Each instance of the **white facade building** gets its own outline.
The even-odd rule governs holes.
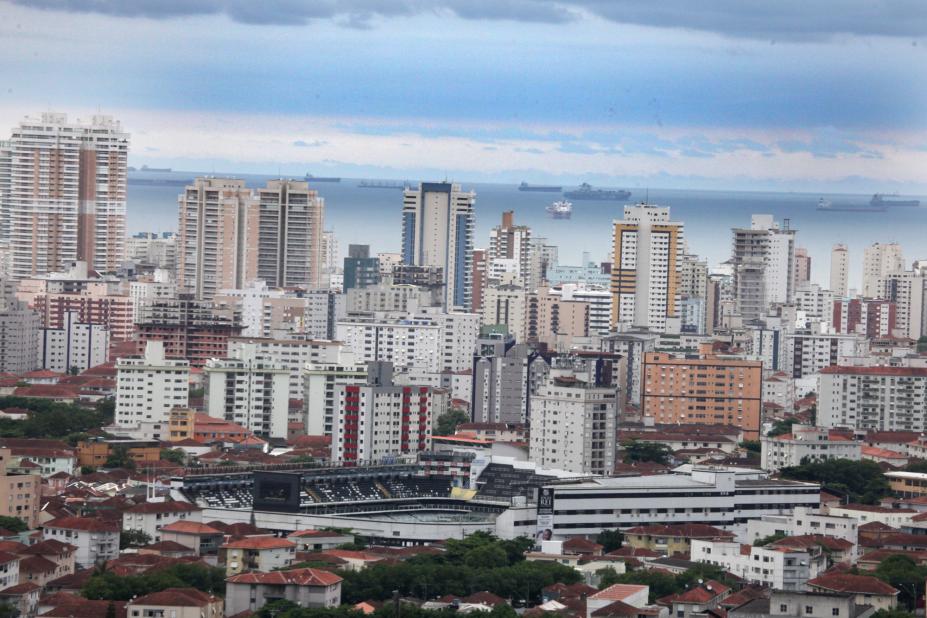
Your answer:
[[[79,372],[107,362],[110,337],[110,331],[103,326],[78,322],[78,313],[68,312],[63,316],[61,328],[51,329],[52,328],[41,329],[42,368],[65,374],[74,367]]]
[[[785,467],[797,466],[806,461],[820,461],[830,459],[844,459],[859,461],[861,457],[861,443],[829,431],[826,427],[820,427],[798,424],[793,424],[791,433],[772,437],[761,436],[761,465],[764,470],[776,472]]]
[[[228,355],[232,358],[237,358],[246,353],[246,348],[252,348],[258,356],[274,365],[285,369],[289,375],[289,399],[303,399],[304,388],[301,372],[307,363],[320,364],[339,363],[345,346],[339,342],[329,341],[240,337],[228,339]]]
[[[237,358],[209,359],[204,369],[205,383],[206,413],[211,416],[224,419],[241,425],[259,435],[273,437],[287,437],[290,373],[287,369],[262,356],[254,344],[240,345]]]
[[[830,272],[829,287],[835,296],[842,298],[848,296],[848,277],[849,267],[848,250],[846,244],[837,244],[832,247],[831,253]]]
[[[176,407],[188,407],[190,370],[189,363],[186,359],[165,359],[163,341],[148,341],[143,355],[116,359],[117,383],[115,413],[115,425],[126,428],[144,424],[156,426],[164,431],[151,431],[153,436],[168,439],[167,423],[170,410]]]
[[[606,335],[610,331],[612,296],[607,288],[585,283],[565,283],[548,288],[548,293],[555,296],[559,296],[561,300],[566,301],[586,302],[589,306],[589,334]]]
[[[927,369],[914,367],[893,367],[883,366],[861,367],[847,367],[835,366],[821,371],[818,380],[817,423],[827,427],[845,427],[883,431],[927,431]]]
[[[816,374],[826,367],[837,365],[840,358],[845,357],[866,356],[868,352],[868,343],[864,336],[853,334],[828,334],[803,332],[789,335],[785,338],[784,371],[793,378],[798,379]]]
[[[794,293],[795,271],[795,230],[789,228],[787,220],[785,226],[780,226],[771,215],[753,214],[750,228],[734,228],[733,233],[733,254],[731,260],[733,270],[735,298],[739,314],[746,320],[759,318],[772,303],[782,304],[791,302]]]
[[[858,522],[854,517],[824,514],[808,507],[796,507],[791,513],[782,515],[768,515],[748,521],[746,536],[742,540],[746,543],[751,544],[757,540],[774,535],[796,536],[813,535],[820,535],[843,539],[858,546]]]
[[[353,354],[343,354],[339,363],[307,363],[302,370],[302,381],[304,386],[303,403],[304,427],[308,435],[332,435],[339,400],[337,387],[341,385],[363,383],[367,376],[367,363],[353,363]]]
[[[882,298],[883,289],[878,282],[890,273],[904,270],[904,260],[902,248],[896,243],[875,243],[864,250],[863,265],[863,281],[862,296],[868,298]]]
[[[52,539],[76,546],[75,557],[75,564],[84,568],[92,568],[97,565],[119,556],[120,534],[120,524],[96,518],[70,517],[60,517],[43,524],[42,536],[44,540]]]
[[[826,569],[826,559],[819,551],[813,555],[806,551],[796,551],[765,547],[750,547],[749,553],[742,552],[742,546],[739,542],[711,541],[692,539],[690,560],[719,566],[748,582],[781,590],[791,591],[804,590],[806,582],[815,577]]]

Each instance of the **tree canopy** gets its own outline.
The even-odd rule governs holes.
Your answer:
[[[0,528],[8,530],[17,533],[22,532],[28,529],[27,524],[17,517],[7,516],[0,516]]]
[[[596,537],[595,542],[603,546],[603,551],[607,553],[618,549],[622,546],[623,540],[623,535],[619,530],[615,529],[614,530],[604,529]]]
[[[192,587],[205,592],[224,596],[225,586],[225,573],[224,569],[192,563],[179,563],[157,571],[138,575],[120,576],[108,571],[96,573],[87,581],[82,590],[83,596],[89,599],[124,600],[174,587]]]
[[[454,408],[445,413],[437,418],[434,431],[435,435],[453,435],[456,431],[457,426],[470,421],[470,416],[465,410]]]
[[[793,418],[789,418],[787,419],[774,421],[773,426],[766,436],[773,437],[790,433],[791,433],[792,427],[797,421]]]
[[[917,597],[921,595],[922,588],[927,577],[927,567],[919,566],[910,557],[903,555],[893,555],[882,561],[876,568],[872,574],[899,590],[898,600],[899,605],[910,610],[914,610]]]
[[[113,422],[112,402],[108,400],[99,401],[93,409],[77,405],[54,402],[42,399],[9,396],[0,398],[0,409],[13,408],[22,408],[33,412],[28,417],[20,420],[6,418],[0,419],[0,437],[51,438],[67,438],[72,435],[98,429]]]
[[[666,445],[657,443],[644,441],[636,439],[631,439],[621,443],[624,453],[623,460],[625,463],[646,462],[652,462],[665,465],[669,463],[672,454],[670,450]]]
[[[783,478],[821,483],[823,487],[847,496],[850,502],[856,502],[873,505],[890,492],[889,484],[878,464],[872,461],[855,461],[844,459],[830,459],[822,461],[807,462],[797,466],[784,468],[779,472]]]

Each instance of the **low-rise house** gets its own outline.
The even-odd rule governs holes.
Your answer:
[[[885,463],[895,467],[902,467],[908,464],[909,459],[906,453],[904,452],[872,446],[863,446],[861,449],[861,459],[873,461],[877,463]]]
[[[704,616],[708,611],[717,609],[722,600],[730,594],[730,588],[714,580],[709,580],[704,582],[700,582],[696,585],[681,593],[671,595],[657,599],[656,604],[671,608],[670,615],[676,618],[689,618],[693,616]]]
[[[851,503],[843,505],[828,507],[828,514],[832,515],[854,517],[861,524],[872,522],[879,522],[894,528],[900,528],[910,523],[912,517],[919,513],[913,509],[898,509],[887,507]]]
[[[717,565],[748,582],[772,587],[781,590],[803,590],[807,581],[827,569],[827,557],[818,545],[800,550],[770,547],[757,547],[731,542],[693,540],[691,558],[694,561]]]
[[[333,530],[299,530],[288,535],[287,539],[295,543],[297,547],[297,551],[319,551],[337,548],[346,544],[353,543],[355,539],[354,535]]]
[[[857,605],[870,605],[878,609],[894,609],[897,605],[898,590],[876,577],[838,572],[834,573],[827,573],[808,581],[808,587],[813,592],[848,593],[852,594]]]
[[[35,616],[42,590],[41,586],[31,582],[25,582],[0,590],[0,605],[6,605],[14,608],[19,612],[18,616]]]
[[[378,555],[370,552],[340,549],[331,549],[322,551],[323,554],[344,560],[346,563],[346,568],[349,570],[359,571],[374,563],[384,559],[383,555]]]
[[[224,603],[222,598],[200,591],[194,588],[168,588],[160,592],[157,592],[132,599],[127,605],[127,612],[130,617],[164,617],[169,616],[173,618],[225,618]]]
[[[16,555],[6,552],[0,552],[0,590],[19,584],[20,573],[19,570],[20,557]]]
[[[253,536],[234,540],[224,544],[220,549],[224,552],[226,571],[227,575],[234,575],[247,571],[271,571],[289,566],[293,563],[296,545],[288,540],[271,536]]]
[[[33,556],[41,557],[54,563],[55,567],[53,575],[50,579],[54,579],[74,573],[76,565],[76,555],[77,547],[72,544],[53,539],[48,539],[37,542],[25,548],[22,552],[19,552],[22,557]]]
[[[757,598],[727,612],[727,618],[867,618],[875,612],[875,608],[867,604],[860,605],[853,594],[801,592],[773,590],[768,598]]]
[[[337,607],[341,602],[341,590],[342,578],[334,573],[317,569],[304,568],[263,573],[245,573],[229,577],[226,582],[225,612],[228,617],[246,611],[255,611],[271,601],[279,599],[286,599],[304,608],[321,607]]]
[[[162,541],[171,541],[189,547],[199,555],[204,557],[217,555],[224,536],[223,532],[207,524],[188,520],[179,520],[164,526],[160,529]]]
[[[761,436],[761,467],[767,471],[776,472],[782,468],[799,465],[802,461],[819,461],[831,459],[847,459],[859,461],[861,456],[861,445],[850,437],[836,430],[797,423],[792,426],[790,433],[774,436]]]
[[[82,567],[91,567],[99,563],[119,556],[120,527],[117,523],[95,518],[69,517],[60,517],[45,523],[43,527],[43,538],[56,540],[76,546],[75,563]]]
[[[586,557],[599,556],[603,555],[603,546],[587,539],[576,537],[567,540],[563,542],[563,549],[564,553],[578,554]]]
[[[137,550],[140,555],[149,554],[171,558],[194,557],[197,555],[195,550],[191,548],[174,541],[167,541],[164,540],[141,547]]]
[[[857,549],[854,544],[845,539],[820,535],[801,535],[799,536],[788,536],[771,543],[766,547],[796,551],[809,550],[816,547],[820,548],[827,556],[831,564],[844,562],[855,563],[857,558]]]
[[[797,536],[804,535],[823,535],[845,539],[855,545],[859,542],[859,521],[854,517],[822,513],[816,510],[805,507],[795,507],[790,514],[764,515],[755,519],[750,519],[747,523],[747,532],[744,541],[751,544],[760,539],[775,535]]]
[[[591,618],[592,613],[613,603],[619,601],[627,605],[638,608],[642,608],[648,605],[649,595],[649,586],[632,584],[614,584],[586,598],[587,618]]]
[[[179,521],[188,521],[199,522],[201,518],[201,509],[195,505],[187,502],[170,500],[162,501],[153,500],[130,507],[123,512],[122,521],[122,530],[135,530],[143,532],[156,542],[161,540],[161,529],[166,526]]]
[[[684,524],[652,524],[630,528],[624,531],[624,544],[633,548],[653,550],[670,557],[675,554],[689,554],[692,540],[731,540],[735,537],[733,533],[705,524],[688,523]]]

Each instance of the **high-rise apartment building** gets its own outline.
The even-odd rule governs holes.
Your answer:
[[[378,284],[381,280],[379,259],[375,257],[370,257],[370,250],[369,245],[350,244],[348,252],[348,256],[344,258],[343,279],[342,289],[346,292],[351,289],[365,287]]]
[[[788,221],[782,226],[775,222],[772,215],[752,215],[750,228],[733,228],[733,252],[731,260],[737,309],[744,320],[758,319],[774,303],[790,303],[794,296],[794,278],[795,230],[789,228]]]
[[[612,325],[633,326],[664,332],[668,317],[677,317],[679,296],[679,263],[684,252],[683,223],[670,221],[670,208],[646,204],[625,205],[623,219],[614,223],[613,259],[611,289],[613,299],[611,319]]]
[[[148,341],[143,355],[119,358],[116,363],[117,374],[115,416],[115,425],[124,428],[151,426],[151,430],[141,430],[143,434],[159,439],[169,438],[168,428],[169,412],[176,407],[185,408],[188,404],[190,365],[186,359],[166,359],[162,341]]]
[[[672,424],[710,424],[734,426],[742,429],[746,439],[758,439],[762,404],[762,362],[717,356],[705,352],[700,358],[678,357],[663,353],[647,353],[644,357],[642,402],[641,409],[644,415],[653,417],[654,422]]]
[[[339,403],[337,388],[340,385],[363,383],[368,375],[366,363],[355,363],[351,353],[342,353],[337,362],[319,363],[306,363],[301,371],[302,381],[304,386],[302,420],[307,435],[319,435],[332,436]]]
[[[879,299],[855,298],[851,299],[838,299],[833,301],[833,309],[832,326],[837,333],[854,333],[863,334],[869,339],[892,336],[896,326],[896,307],[892,301]]]
[[[0,372],[20,375],[39,368],[41,364],[41,320],[38,313],[29,308],[15,297],[12,282],[0,281]]]
[[[264,281],[270,286],[282,287],[319,288],[321,281],[321,274],[324,258],[323,239],[324,200],[304,181],[278,179],[268,181],[266,187],[257,189],[258,211],[257,255],[248,257],[250,263],[256,260],[256,278]],[[248,242],[248,251],[255,249],[255,243]],[[253,274],[247,271],[246,275],[250,280]]]
[[[159,299],[146,304],[137,323],[138,343],[138,352],[143,353],[145,341],[164,341],[165,355],[171,358],[183,358],[189,360],[192,367],[203,367],[208,359],[226,356],[229,338],[239,336],[242,330],[240,315],[234,311],[224,314],[216,311],[210,302],[194,300],[191,295],[181,295],[175,299]]]
[[[537,396],[533,398],[530,422],[530,460],[539,466],[584,474],[608,475],[613,472],[616,453],[616,432],[620,406],[619,390],[612,380],[613,372],[608,359],[579,359],[571,357],[558,357],[553,359],[548,381],[540,386]]]
[[[802,285],[809,282],[811,273],[812,259],[808,253],[807,249],[803,247],[796,247],[795,252],[795,282],[794,284],[796,289]]]
[[[514,211],[507,211],[502,214],[502,225],[495,226],[490,232],[490,242],[487,260],[502,259],[510,259],[515,260],[517,267],[517,273],[522,285],[526,285],[530,279],[531,261],[531,229],[527,226],[514,224]]]
[[[499,334],[479,337],[472,372],[471,415],[473,422],[517,424],[525,424],[530,416],[532,364],[540,357],[525,343],[517,343],[514,337]]]
[[[896,327],[898,331],[898,335],[912,339],[917,340],[927,332],[927,315],[925,311],[927,296],[927,269],[919,266],[911,270],[901,270],[893,271],[882,276],[878,281],[875,297],[892,301],[896,307]]]
[[[845,427],[883,431],[911,431],[924,432],[927,428],[927,369],[911,367],[855,367],[833,366],[821,370],[818,381],[817,423],[826,427]]]
[[[247,246],[257,242],[259,220],[256,198],[242,179],[198,178],[178,197],[179,211],[177,246],[177,283],[180,291],[193,294],[198,300],[210,300],[219,290],[243,288],[247,277]],[[257,253],[252,252],[252,270],[256,274]]]
[[[884,291],[879,281],[885,278],[888,274],[905,270],[904,259],[901,246],[896,243],[875,243],[864,250],[863,263],[863,283],[862,296],[869,298],[879,298]]]
[[[73,370],[80,372],[107,362],[110,339],[110,331],[104,326],[79,321],[79,315],[74,312],[67,312],[63,317],[59,326],[54,328],[45,328],[41,330],[42,367],[60,373],[66,373]]]
[[[125,257],[127,160],[129,135],[123,132],[119,122],[108,116],[96,115],[88,122],[69,122],[65,114],[45,113],[39,118],[26,118],[15,128],[0,163],[0,238],[10,241],[12,278],[21,279],[60,270],[69,262],[82,259],[101,272],[116,271]]]
[[[849,266],[848,255],[848,250],[846,244],[837,244],[832,247],[831,253],[830,276],[830,289],[836,297],[841,298],[848,296],[848,270]]]
[[[212,358],[204,365],[206,414],[241,425],[261,436],[276,438],[287,438],[290,372],[281,365],[273,362],[261,354],[257,346],[250,344],[244,344],[238,347],[235,358]]]
[[[412,455],[431,448],[433,421],[448,410],[449,394],[445,389],[424,386],[401,386],[394,383],[392,363],[387,362],[373,362],[368,364],[366,383],[336,386],[339,400],[337,419],[333,426],[331,453],[333,462],[349,465],[373,462],[404,455]]]
[[[473,248],[474,206],[476,198],[475,192],[463,192],[459,184],[424,182],[416,189],[407,189],[404,194],[402,240],[403,263],[411,265],[443,268],[445,291],[445,307],[469,308],[472,277],[471,253]]]
[[[482,322],[483,326],[503,325],[507,327],[509,333],[519,342],[527,342],[529,329],[529,292],[520,285],[511,284],[491,285],[483,291]]]

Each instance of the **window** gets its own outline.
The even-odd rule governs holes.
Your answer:
[[[836,607],[834,608],[832,608],[832,616],[839,616],[840,614],[840,609]]]
[[[785,604],[780,604],[779,608],[779,612],[783,614],[787,613],[788,611],[788,606]]]
[[[803,612],[807,615],[809,615],[813,614],[813,607],[811,606],[805,606],[805,611]]]

